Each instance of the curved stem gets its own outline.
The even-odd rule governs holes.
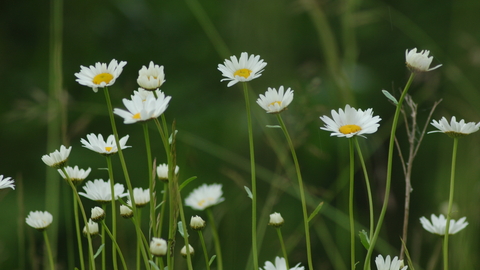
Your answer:
[[[456,156],[458,145],[458,138],[454,138],[451,169],[450,186],[449,199],[447,216],[446,223],[446,227],[445,231],[443,248],[444,266],[444,270],[448,270],[448,247],[449,233],[451,216],[452,204],[453,206],[454,188],[455,172],[456,164]]]
[[[76,231],[77,239],[78,249],[80,260],[80,266],[82,270],[85,270],[84,259],[83,249],[80,226],[78,212],[78,204],[77,200],[75,196],[73,196],[73,201],[74,215]]]
[[[110,237],[113,243],[114,248],[118,251],[119,256],[123,266],[124,270],[127,270],[127,268],[125,260],[122,252],[121,251],[120,247],[119,247],[115,237],[114,236],[110,231],[106,225],[104,220],[102,220],[101,223],[104,229]]]
[[[218,270],[222,270],[223,268],[223,262],[221,249],[218,231],[215,224],[213,214],[211,210],[211,208],[207,208],[206,211],[209,221],[209,223],[212,229],[212,233],[215,246],[217,264],[217,268]]]
[[[369,235],[369,239],[371,239],[373,235],[374,231],[373,227],[374,225],[374,217],[373,202],[371,190],[370,183],[367,170],[366,168],[364,159],[362,154],[361,149],[356,136],[353,137],[353,138],[355,142],[357,151],[363,171],[366,184],[368,200],[369,202],[370,222],[369,231],[370,229]]]
[[[354,222],[355,224],[353,209],[354,184],[354,151],[353,138],[349,138],[349,148],[350,164],[349,199],[349,213],[350,235],[350,241],[351,269],[354,270],[355,268],[355,235]]]
[[[209,258],[208,255],[205,242],[202,231],[200,230],[198,230],[198,232],[202,247],[204,254],[205,261],[206,265],[206,269],[209,270],[210,270]]]
[[[115,200],[116,200],[115,196],[114,183],[113,168],[112,164],[111,157],[112,156],[108,155],[106,157],[110,182],[110,186],[112,197],[111,203],[112,213],[112,230],[113,238],[117,239],[116,238],[117,233],[116,226],[116,204]],[[116,249],[114,245],[112,248],[112,254],[113,268],[118,270]]]
[[[55,265],[54,262],[51,248],[49,242],[48,236],[45,229],[44,229],[43,234],[45,241],[47,251],[50,267],[51,270],[53,270],[55,269]]]

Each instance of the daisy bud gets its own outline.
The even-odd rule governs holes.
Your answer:
[[[192,216],[191,219],[190,225],[193,230],[201,230],[206,227],[206,223],[201,217],[197,215],[198,216]]]
[[[120,205],[120,215],[124,218],[128,219],[134,216],[132,209],[128,206],[124,205]],[[130,205],[130,201],[129,201],[126,203]]]
[[[101,208],[99,207],[95,207],[91,209],[91,220],[93,220],[95,222],[99,222],[105,218],[105,211]]]
[[[151,242],[150,243],[150,251],[152,255],[159,257],[166,255],[167,251],[167,243],[164,239],[160,238],[153,237]]]
[[[270,220],[268,224],[268,225],[273,226],[278,228],[282,226],[284,224],[284,220],[281,215],[282,214],[278,213],[274,212],[276,213],[270,214]]]
[[[180,252],[183,257],[186,257],[187,255],[187,248],[185,245],[181,250]],[[194,255],[194,251],[193,247],[189,244],[189,249],[190,255]]]
[[[85,226],[84,225],[83,232],[84,236],[87,236],[87,233],[91,234],[89,235],[91,236],[95,236],[99,234],[99,228],[98,223],[94,222],[90,219],[87,225],[88,227],[88,233],[87,231],[87,227]]]

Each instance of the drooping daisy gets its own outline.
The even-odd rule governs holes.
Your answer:
[[[406,64],[410,71],[413,72],[426,72],[437,69],[438,68],[442,66],[442,64],[440,64],[432,68],[429,68],[431,63],[433,59],[433,55],[429,57],[429,51],[427,50],[423,50],[418,53],[416,48],[413,49],[409,51],[407,48],[405,55],[406,59]]]
[[[97,62],[94,67],[92,64],[90,67],[80,66],[82,70],[78,73],[74,73],[77,78],[76,81],[80,84],[92,88],[94,92],[98,92],[98,88],[102,88],[113,85],[115,81],[123,71],[123,67],[128,63],[122,60],[119,64],[114,58],[109,64]]]
[[[124,118],[124,124],[130,124],[135,123],[139,121],[145,121],[159,117],[167,109],[171,96],[165,96],[164,92],[159,91],[159,95],[156,99],[154,95],[150,95],[143,99],[143,97],[137,94],[132,95],[131,99],[123,99],[123,102],[127,110],[115,108],[114,113]]]
[[[112,198],[110,182],[110,178],[107,182],[101,179],[96,179],[93,182],[88,180],[83,188],[85,192],[78,192],[78,194],[83,196],[91,200],[103,203],[111,202]],[[122,198],[128,195],[128,193],[124,193],[124,185],[117,183],[114,186],[114,196],[115,200]]]
[[[165,256],[167,252],[167,243],[165,239],[153,237],[151,242],[150,243],[150,250],[151,254],[158,257]]]
[[[285,259],[282,257],[276,257],[275,260],[275,264],[269,261],[266,261],[263,270],[287,270],[287,267]],[[301,264],[299,263],[294,267],[289,269],[292,270],[304,270],[304,267],[299,265]],[[262,270],[262,268],[259,269]]]
[[[283,86],[280,86],[278,91],[274,88],[268,88],[264,95],[260,94],[260,95],[256,102],[268,113],[278,113],[286,109],[293,99],[294,95],[290,87],[285,92]]]
[[[219,64],[217,69],[222,72],[222,76],[227,77],[221,80],[222,81],[229,80],[227,87],[230,87],[234,85],[239,82],[243,82],[250,81],[261,76],[261,72],[265,69],[263,68],[268,64],[260,59],[259,55],[255,56],[253,54],[249,56],[246,52],[243,52],[238,60],[236,56],[231,56],[230,60],[226,59],[223,65]]]
[[[428,132],[429,134],[432,133],[440,132],[444,133],[453,138],[457,137],[461,137],[475,132],[479,130],[480,126],[480,122],[478,123],[472,122],[466,123],[463,119],[458,122],[457,123],[455,115],[451,119],[450,124],[444,116],[440,121],[432,120],[431,124],[439,130],[437,130]]]
[[[49,212],[45,211],[44,212],[40,211],[31,211],[27,217],[26,219],[26,223],[30,226],[40,231],[41,231],[45,229],[52,223],[53,219],[53,217]]]
[[[431,216],[431,221],[424,217],[420,217],[420,221],[424,229],[434,234],[445,235],[447,222],[445,216],[441,214],[438,217],[433,214]],[[469,224],[465,221],[467,217],[463,217],[456,221],[450,218],[449,234],[455,234],[465,228]]]
[[[404,266],[404,264],[403,260],[399,260],[397,256],[395,256],[392,261],[389,255],[384,259],[382,255],[378,255],[376,259],[375,258],[375,262],[377,266],[377,270],[407,270],[409,266]]]
[[[350,138],[354,136],[360,136],[364,137],[363,134],[371,134],[376,132],[379,126],[378,122],[382,119],[378,116],[373,117],[373,111],[371,108],[364,111],[350,107],[350,105],[346,105],[345,110],[339,109],[338,113],[333,110],[331,111],[333,120],[327,116],[321,116],[320,119],[326,124],[325,127],[321,127],[322,130],[331,131],[331,136],[334,136]]]
[[[54,168],[59,169],[65,167],[68,157],[71,151],[72,147],[66,148],[65,146],[61,145],[60,150],[56,150],[48,155],[43,155],[42,157],[42,161],[47,165]]]
[[[78,166],[72,167],[68,166],[64,168],[67,173],[67,174],[66,176],[62,170],[63,169],[58,169],[59,174],[66,180],[67,180],[67,176],[68,174],[68,177],[73,184],[76,185],[80,183],[87,178],[90,172],[91,172],[91,168],[86,169],[88,170],[80,169],[79,170]]]
[[[168,164],[159,164],[157,167],[157,175],[158,179],[164,182],[168,182]],[[178,174],[179,170],[179,168],[177,165],[175,169],[175,174]]]
[[[11,188],[14,190],[15,190],[14,180],[9,177],[3,178],[3,175],[0,175],[0,189]]]
[[[150,201],[150,194],[149,189],[138,188],[134,188],[133,191],[134,196],[135,204],[137,207],[142,207],[149,203]],[[128,198],[131,198],[130,193],[128,193]]]
[[[203,210],[207,208],[218,204],[224,201],[222,189],[222,184],[214,184],[210,185],[204,184],[199,187],[191,192],[185,200],[185,205],[189,206],[197,210]]]
[[[139,75],[137,81],[140,87],[141,87],[147,90],[154,90],[159,88],[166,80],[165,81],[164,67],[155,64],[151,61],[148,68],[146,66],[142,66],[142,67],[139,71]]]
[[[87,140],[81,139],[82,146],[86,148],[96,152],[103,155],[111,155],[117,153],[118,151],[114,135],[112,134],[108,136],[106,142],[102,135],[98,133],[98,136],[93,133],[87,135]],[[122,150],[132,146],[126,146],[127,141],[130,135],[127,135],[118,140]]]

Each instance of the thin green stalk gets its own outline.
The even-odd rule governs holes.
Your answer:
[[[399,100],[396,109],[393,121],[392,126],[390,137],[387,167],[386,183],[384,199],[383,205],[381,211],[373,237],[371,240],[364,264],[364,270],[370,269],[370,264],[371,256],[380,232],[386,211],[388,204],[390,190],[392,171],[393,152],[394,150],[395,134],[403,102],[413,80],[415,76],[415,72],[412,72]]]
[[[120,247],[119,247],[115,237],[114,236],[110,231],[106,225],[104,220],[101,221],[102,226],[110,237],[112,241],[113,245],[116,249],[118,252],[121,262],[123,266],[124,270],[127,270],[127,266],[122,252],[121,251]]]
[[[210,226],[212,230],[212,232],[214,243],[216,255],[217,267],[218,270],[222,270],[223,268],[223,259],[221,249],[220,241],[217,228],[216,227],[213,214],[211,210],[211,208],[207,208],[206,211],[209,221]]]
[[[156,207],[154,197],[154,193],[153,170],[152,166],[153,162],[152,159],[150,141],[147,122],[146,121],[143,125],[144,136],[145,138],[146,150],[147,156],[149,185],[150,201],[150,221],[153,237],[158,237],[156,229],[157,224],[156,226],[155,207]]]
[[[355,235],[354,222],[355,224],[354,215],[353,203],[354,189],[354,174],[355,170],[354,165],[354,145],[353,138],[349,138],[349,147],[350,165],[349,198],[349,212],[350,234],[350,242],[351,264],[351,269],[354,270],[355,268]]]
[[[112,156],[108,155],[106,157],[110,182],[110,185],[112,197],[111,203],[112,213],[112,230],[113,238],[117,239],[116,238],[117,234],[116,223],[116,201],[114,187],[114,183],[113,168],[112,164],[111,157]],[[115,246],[112,246],[112,255],[113,267],[114,269],[118,269],[117,262],[117,257],[116,250]]]
[[[102,254],[102,269],[105,270],[106,270],[106,253],[105,248],[106,244],[105,227],[102,226],[101,231],[101,242],[103,246],[103,248],[101,252]],[[105,213],[106,213],[106,205],[104,204],[102,204],[102,208]],[[113,192],[112,194],[114,194]]]
[[[305,194],[303,182],[299,164],[294,145],[291,139],[287,129],[280,114],[277,114],[277,118],[280,125],[288,143],[294,162],[295,167],[299,186],[303,217],[306,242],[307,255],[309,270],[313,270],[313,264],[311,248],[310,235],[308,220],[308,216],[306,204]]]
[[[209,258],[205,242],[203,234],[201,230],[198,230],[198,233],[201,243],[204,255],[204,257],[206,265],[206,269],[209,270],[210,270]]]
[[[178,188],[179,187],[176,188],[177,192],[178,204],[179,204],[180,218],[182,222],[183,231],[186,232],[187,232],[186,221],[183,209],[180,192]],[[193,270],[192,261],[191,255],[192,257],[192,255],[190,251],[189,250],[189,241],[187,233],[184,233],[184,236],[183,236],[185,243],[187,251],[187,266],[189,270]],[[223,267],[218,267],[219,270],[223,269],[221,268]]]
[[[43,229],[43,234],[45,241],[48,257],[49,263],[50,265],[50,269],[53,270],[55,269],[55,266],[53,258],[52,252],[49,241],[48,236],[45,229],[44,231]]]
[[[259,269],[258,262],[257,239],[257,198],[256,181],[255,162],[255,158],[253,136],[253,131],[251,115],[250,103],[248,95],[248,88],[247,83],[243,83],[243,87],[246,106],[246,110],[248,126],[249,146],[250,157],[251,177],[252,206],[252,242],[253,265],[255,270]]]
[[[140,256],[143,244],[140,238],[140,241],[137,241],[136,254],[136,263],[137,269],[140,269],[141,261],[141,256]],[[136,218],[135,218],[137,222],[136,225],[139,225],[137,226],[141,227],[141,218],[142,210],[141,208],[137,208],[137,214]],[[133,197],[132,195],[131,197]]]
[[[288,258],[288,254],[287,254],[283,238],[280,227],[277,227],[276,229],[279,239],[282,251],[286,264],[286,268],[290,270]]]
[[[162,235],[163,223],[164,216],[166,207],[166,203],[168,192],[168,183],[164,183],[164,190],[163,195],[161,208],[160,212],[159,216],[160,215],[158,223],[158,228],[157,235]]]
[[[73,196],[73,201],[74,215],[76,232],[78,249],[80,262],[80,266],[82,270],[85,270],[84,259],[83,248],[82,241],[82,237],[81,239],[82,233],[80,227],[78,211],[78,204],[77,200],[75,196]]]
[[[451,214],[453,202],[454,192],[455,171],[456,165],[456,157],[458,145],[458,138],[456,137],[452,139],[454,139],[452,158],[450,185],[449,199],[447,217],[446,223],[447,222],[445,231],[444,240],[443,250],[444,264],[444,270],[448,270],[448,245]]]
[[[357,151],[363,171],[366,184],[368,200],[369,202],[370,221],[369,232],[369,239],[371,239],[373,235],[374,231],[373,227],[374,225],[374,217],[373,202],[370,184],[367,170],[365,164],[365,163],[361,150],[360,146],[356,137],[355,135],[353,138],[355,142]]]

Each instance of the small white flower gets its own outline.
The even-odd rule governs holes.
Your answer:
[[[139,75],[137,81],[140,87],[141,87],[148,90],[153,90],[159,88],[165,81],[164,67],[163,66],[159,66],[155,64],[151,61],[148,68],[146,66],[142,66],[142,67],[139,71]]]
[[[171,96],[165,96],[164,92],[159,91],[159,95],[156,99],[154,95],[148,95],[145,100],[143,95],[136,94],[132,95],[130,100],[128,99],[123,99],[123,102],[127,110],[115,108],[114,113],[124,118],[124,124],[130,124],[135,123],[139,121],[145,121],[159,117],[167,109]]]
[[[95,179],[93,182],[88,180],[83,188],[86,193],[82,192],[78,192],[78,194],[83,196],[91,200],[103,203],[111,202],[112,198],[110,182],[110,178],[107,182],[101,179]],[[128,195],[128,193],[124,193],[124,185],[117,183],[114,186],[114,196],[116,201],[120,197],[122,198]]]
[[[90,134],[87,134],[87,140],[81,139],[82,146],[93,151],[103,155],[109,155],[117,153],[118,151],[114,135],[112,134],[108,136],[106,142],[102,135],[98,133],[98,136],[93,133]],[[118,140],[122,150],[132,146],[126,146],[127,141],[130,135],[127,135]]]
[[[404,266],[403,260],[399,260],[397,256],[395,256],[392,261],[390,257],[388,254],[384,261],[384,259],[382,255],[378,255],[375,261],[378,270],[404,270],[408,269],[408,266]]]
[[[440,121],[432,120],[431,124],[439,130],[437,130],[428,132],[429,134],[432,133],[440,132],[444,133],[453,138],[457,137],[461,137],[478,131],[480,126],[480,122],[478,123],[472,122],[466,123],[463,119],[458,122],[457,123],[455,115],[451,119],[450,124],[444,116]]]
[[[157,167],[157,176],[159,180],[166,182],[168,182],[168,164],[159,164]],[[178,174],[179,170],[179,168],[177,165],[175,169],[175,174]]]
[[[68,177],[73,184],[75,185],[81,182],[86,179],[91,171],[91,167],[86,170],[77,168],[79,167],[78,166],[72,167],[68,166],[64,168],[67,173],[67,174],[66,176],[62,170],[63,169],[58,169],[59,174],[66,180],[67,180],[67,176],[68,174]]]
[[[142,190],[144,189],[141,188],[134,188],[133,191],[134,196],[135,204],[137,207],[142,207],[149,203],[150,201],[150,196],[149,189]],[[129,193],[128,197],[131,198],[130,193]]]
[[[91,220],[95,221],[93,222],[98,222],[104,219],[106,214],[104,210],[102,208],[98,207],[95,207],[91,209]]]
[[[113,59],[109,64],[97,62],[94,67],[91,65],[90,67],[80,66],[82,70],[78,73],[74,73],[77,78],[76,81],[80,84],[92,88],[94,92],[97,92],[99,87],[102,88],[113,85],[115,81],[123,71],[123,67],[128,63],[122,60],[119,65],[117,60]]]
[[[276,257],[275,260],[275,264],[271,263],[273,262],[267,261],[266,260],[265,265],[263,270],[287,270],[287,267],[285,259],[282,257]],[[299,263],[294,267],[289,269],[292,270],[304,270],[304,267],[299,265],[301,264]],[[262,268],[259,269],[262,270]]]
[[[321,116],[320,119],[326,124],[325,127],[321,127],[322,130],[331,131],[331,136],[334,136],[350,138],[354,136],[360,136],[364,137],[363,134],[371,134],[376,132],[379,126],[378,122],[382,119],[378,116],[373,117],[373,111],[371,108],[364,111],[350,107],[350,105],[346,105],[345,110],[339,109],[338,113],[333,110],[331,111],[333,120],[327,116]]]
[[[159,257],[166,255],[167,251],[167,243],[165,239],[153,237],[151,242],[150,243],[150,251],[152,255]]]
[[[3,178],[3,175],[0,175],[0,189],[11,188],[14,190],[15,190],[14,180],[9,177]]]
[[[268,225],[270,225],[276,227],[280,227],[284,224],[284,220],[280,213],[275,213],[277,212],[270,214],[270,219]]]
[[[133,217],[133,212],[131,206],[131,202],[129,199],[127,202],[127,205],[120,205],[120,215],[124,218],[128,218],[126,219]]]
[[[424,217],[420,217],[420,221],[424,229],[434,234],[445,235],[447,222],[445,216],[441,214],[438,217],[433,214],[431,216],[431,221]],[[467,217],[463,217],[456,221],[450,218],[449,234],[455,234],[465,228],[469,223],[465,221]]]
[[[185,245],[181,250],[180,252],[183,257],[186,257],[187,255],[187,248]],[[194,251],[193,247],[189,244],[189,251],[190,255],[194,255]]]
[[[405,54],[407,67],[413,72],[425,72],[429,71],[434,70],[442,66],[441,64],[438,65],[432,68],[429,68],[431,63],[433,59],[433,55],[429,57],[429,51],[427,50],[423,50],[418,53],[416,48],[413,49],[409,51],[408,49],[407,49]]]
[[[243,82],[250,81],[261,76],[261,72],[265,69],[263,68],[268,64],[261,59],[259,55],[256,56],[252,54],[249,58],[248,53],[243,52],[238,60],[236,56],[231,56],[229,60],[225,60],[223,65],[219,64],[217,69],[222,72],[222,76],[227,77],[220,81],[231,80],[226,87],[230,87],[234,85],[239,82]]]
[[[83,232],[84,236],[87,236],[87,233],[88,233],[92,236],[95,236],[99,234],[99,227],[98,223],[95,222],[90,219],[89,218],[88,224],[85,226],[84,225]],[[88,232],[87,231],[87,227],[85,227],[88,226]]]
[[[201,230],[206,227],[206,223],[201,217],[197,215],[198,216],[193,216],[191,217],[190,226],[193,230]]]
[[[44,212],[40,211],[31,211],[27,217],[26,219],[26,223],[30,226],[36,229],[41,231],[45,229],[52,223],[53,219],[53,217],[49,212],[45,211]]]
[[[191,192],[185,200],[185,205],[189,206],[197,210],[203,210],[207,208],[218,204],[224,201],[222,189],[222,184],[214,184],[210,185],[204,184],[199,187]]]
[[[68,158],[71,151],[72,147],[67,148],[63,145],[61,145],[60,150],[56,150],[48,155],[44,155],[42,156],[42,160],[45,164],[49,166],[57,169],[65,167]]]
[[[290,87],[285,92],[283,86],[280,86],[278,91],[274,88],[268,88],[264,95],[260,94],[260,95],[256,102],[268,113],[278,113],[286,109],[288,105],[292,102],[294,96],[293,91]]]

